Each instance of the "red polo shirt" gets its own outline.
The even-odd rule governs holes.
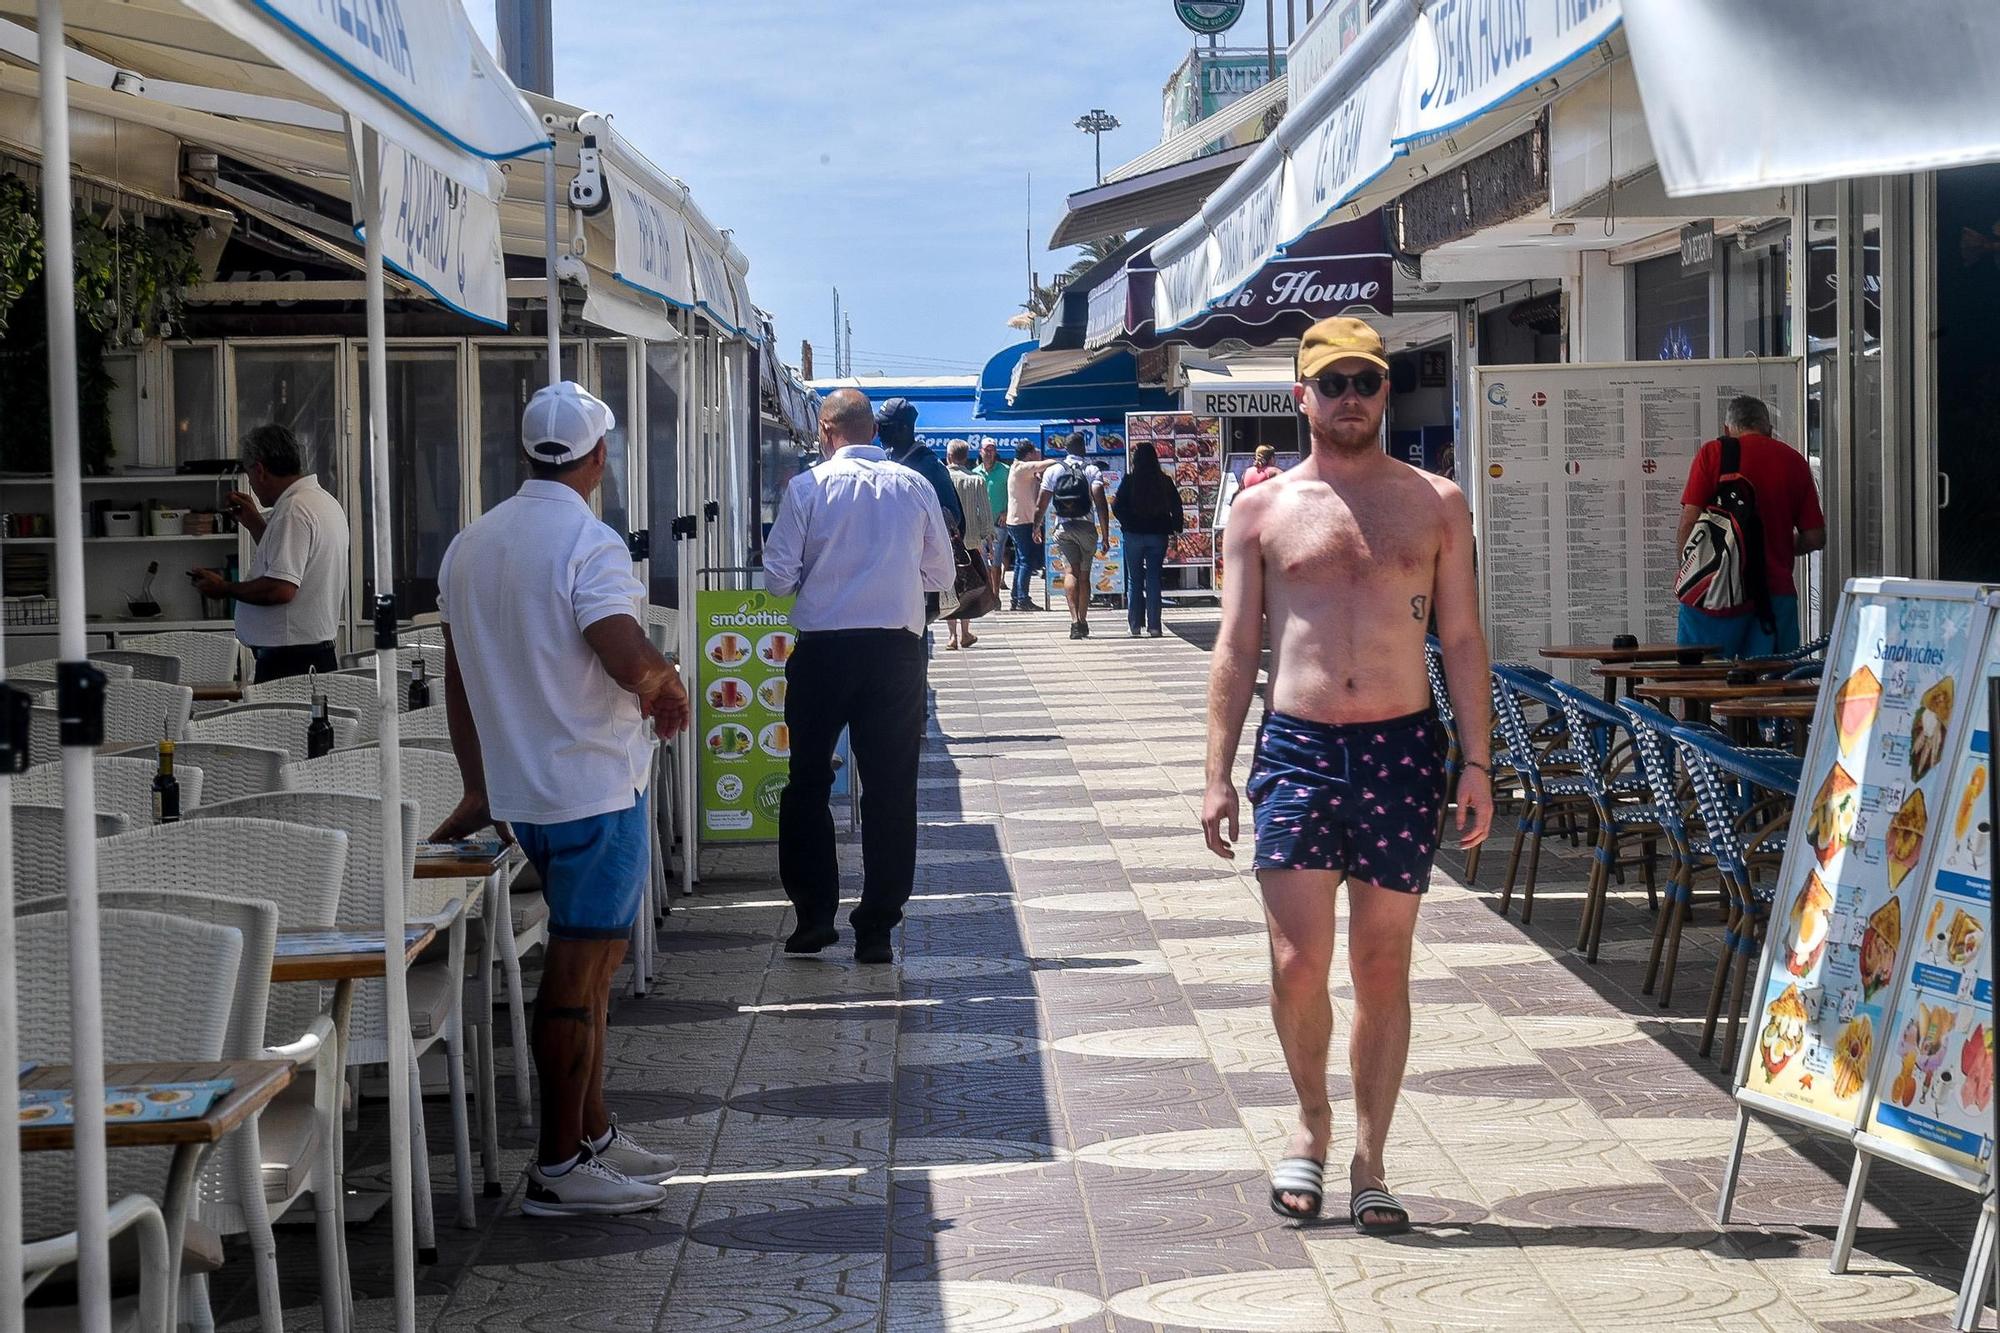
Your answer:
[[[1755,489],[1762,532],[1769,591],[1774,595],[1796,596],[1793,569],[1796,556],[1795,533],[1825,528],[1825,521],[1808,462],[1801,452],[1769,436],[1746,434],[1739,437],[1741,471]],[[1718,481],[1721,441],[1714,439],[1702,445],[1693,463],[1681,498],[1684,505],[1704,506],[1714,500]]]

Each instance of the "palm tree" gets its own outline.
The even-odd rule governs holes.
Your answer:
[[[1083,254],[1049,283],[1038,283],[1021,309],[1034,318],[1044,318],[1053,313],[1064,290],[1093,266],[1109,257],[1126,244],[1128,237],[1121,233],[1095,239],[1080,245]]]

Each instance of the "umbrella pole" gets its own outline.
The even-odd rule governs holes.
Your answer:
[[[14,872],[12,848],[12,775],[24,756],[18,749],[10,751],[0,763],[0,1070],[18,1067],[19,1055]],[[0,1134],[0,1311],[20,1310],[23,1299],[20,1149],[18,1134]],[[19,1081],[0,1079],[0,1125],[18,1124]],[[8,706],[6,716],[0,716],[0,726],[12,730],[13,700],[5,676],[5,632],[0,628],[0,702]],[[26,728],[9,739],[13,744],[26,744]]]
[[[382,917],[384,933],[390,1166],[395,1308],[398,1329],[415,1328],[410,1082],[413,1064],[404,949],[406,872],[402,830],[392,512],[387,434],[386,335],[381,187],[381,141],[374,128],[363,125],[356,176],[364,225],[366,272],[366,333],[368,364],[368,437],[374,573],[376,592],[373,621],[378,693],[378,744],[382,798]]]
[[[677,505],[695,526],[679,559],[681,660],[689,665],[690,696],[699,673],[693,670],[699,637],[697,620],[698,568],[701,564],[700,507],[693,464],[697,415],[693,400],[694,382],[693,360],[697,349],[694,312],[690,309],[681,312],[679,424],[676,434],[674,461]],[[683,779],[680,785],[684,806],[682,896],[691,896],[698,873],[700,836],[695,789],[699,774],[697,753],[698,731],[691,729],[691,743],[681,748],[683,759]]]
[[[544,219],[546,302],[546,330],[549,366],[549,384],[554,385],[562,381],[561,360],[561,305],[560,282],[557,269],[557,190],[556,185],[557,151],[555,143],[551,137],[544,183]]]
[[[87,662],[82,534],[70,147],[62,0],[37,0],[42,146],[42,212],[57,576],[60,615],[58,696],[65,792],[64,833],[68,895],[75,1183],[80,1327],[88,1333],[109,1333],[110,1313],[100,938],[97,898],[94,751],[103,734],[103,675]]]

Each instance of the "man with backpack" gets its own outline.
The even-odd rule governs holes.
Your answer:
[[[1086,461],[1087,437],[1080,431],[1068,436],[1065,458],[1044,474],[1034,521],[1038,528],[1051,507],[1060,523],[1054,548],[1065,564],[1065,596],[1072,620],[1071,639],[1088,638],[1087,613],[1092,585],[1092,566],[1096,556],[1109,554],[1110,520],[1102,469]]]
[[[1756,397],[1737,396],[1727,406],[1722,437],[1705,443],[1696,455],[1682,496],[1683,510],[1675,543],[1683,554],[1675,591],[1679,601],[1677,642],[1718,645],[1724,658],[1750,658],[1789,652],[1800,646],[1794,567],[1796,557],[1825,546],[1825,520],[1807,459],[1800,452],[1773,437],[1768,407]]]

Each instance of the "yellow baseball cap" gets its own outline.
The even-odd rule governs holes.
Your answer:
[[[1336,362],[1349,358],[1368,361],[1385,372],[1389,369],[1381,337],[1369,324],[1358,318],[1342,316],[1324,319],[1313,325],[1301,339],[1297,360],[1299,381],[1303,382],[1317,378]]]

